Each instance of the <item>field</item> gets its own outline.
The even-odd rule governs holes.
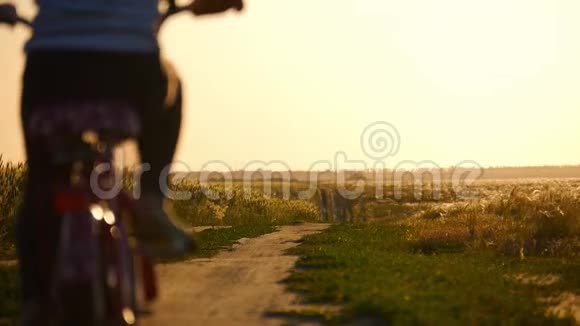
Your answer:
[[[345,324],[361,322],[372,325],[393,324],[580,324],[580,197],[578,180],[521,180],[523,181],[482,182],[473,187],[479,198],[468,200],[456,200],[451,191],[443,191],[442,201],[423,200],[418,201],[409,196],[401,200],[370,201],[366,206],[366,222],[360,220],[350,224],[336,224],[325,233],[306,237],[304,244],[290,252],[301,257],[296,270],[287,281],[290,290],[302,295],[306,303],[342,306],[339,313],[328,313],[326,309],[279,312],[290,316],[312,318],[330,324]]]
[[[330,205],[348,205],[354,213],[347,223],[335,223],[336,207],[327,207],[329,214],[326,221],[334,224],[326,232],[306,237],[302,245],[289,252],[300,257],[297,268],[286,281],[289,290],[300,294],[303,301],[341,309],[309,309],[274,313],[291,317],[310,318],[328,324],[364,323],[371,324],[409,324],[580,324],[580,179],[549,179],[483,180],[469,187],[471,198],[462,197],[450,183],[444,183],[438,196],[433,193],[433,185],[426,179],[420,192],[409,182],[398,184],[386,183],[382,187],[383,198],[377,198],[377,188],[371,183],[367,184],[361,197],[355,200],[333,200]],[[244,191],[242,182],[236,181],[230,194],[217,180],[207,186],[191,179],[173,184],[174,190],[190,191],[190,199],[169,202],[172,215],[186,227],[202,225],[234,227],[223,229],[210,229],[197,235],[202,247],[199,255],[207,257],[243,238],[252,237],[274,231],[276,226],[320,219],[321,192],[317,191],[312,198],[302,198],[299,193],[310,186],[305,181],[293,180],[290,184],[274,180],[270,196],[264,196],[263,181],[252,184],[252,192]],[[25,176],[25,167],[0,163],[0,255],[5,259],[14,257],[13,226]],[[0,268],[0,317],[13,316],[18,312],[17,274],[14,268]],[[328,180],[318,183],[318,188],[333,192],[337,185]],[[207,197],[208,189],[219,195],[214,200]],[[352,187],[357,176],[349,179]]]
[[[448,325],[481,324],[485,325],[508,324],[512,325],[545,324],[574,324],[573,318],[578,318],[578,292],[580,288],[580,262],[575,258],[531,257],[524,259],[497,254],[493,252],[450,248],[446,246],[437,253],[425,254],[417,253],[409,243],[408,234],[412,229],[406,226],[394,224],[362,224],[358,225],[335,225],[325,233],[307,238],[303,245],[290,253],[301,256],[297,270],[287,281],[290,290],[300,294],[310,304],[337,305],[343,308],[337,313],[327,313],[314,309],[282,312],[289,315],[314,317],[329,324],[347,324],[365,321],[372,325],[443,324]]]

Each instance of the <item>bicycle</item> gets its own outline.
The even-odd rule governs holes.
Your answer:
[[[141,126],[136,109],[124,102],[82,102],[60,103],[56,106],[44,108],[33,114],[27,127],[32,140],[48,148],[52,155],[46,159],[52,164],[65,167],[69,178],[55,185],[54,206],[60,218],[60,237],[57,261],[51,288],[51,312],[46,321],[46,325],[135,325],[139,316],[138,292],[142,292],[142,302],[148,303],[154,300],[158,293],[152,260],[145,253],[136,238],[132,237],[132,226],[138,216],[133,200],[123,192],[116,196],[97,196],[94,190],[95,186],[105,193],[112,190],[118,185],[116,172],[113,166],[115,148],[123,142],[136,139],[139,135]],[[197,7],[195,2],[182,6],[176,5],[175,0],[169,0],[165,11],[161,13],[157,30],[173,15],[183,12],[190,12],[196,15],[218,13],[231,8],[242,10],[242,2],[224,7],[227,2],[222,1],[212,10]],[[15,7],[10,4],[1,4],[0,9],[0,22],[11,25],[20,24],[33,28],[31,22],[19,16]]]

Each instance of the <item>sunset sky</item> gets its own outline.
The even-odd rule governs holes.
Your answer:
[[[473,160],[484,166],[580,164],[580,2],[576,0],[248,0],[246,13],[199,19],[184,14],[168,23],[161,36],[164,53],[173,60],[180,71],[186,88],[186,115],[177,159],[185,161],[193,169],[199,169],[206,161],[221,160],[238,169],[253,160],[282,160],[294,169],[306,169],[315,161],[332,160],[336,151],[343,151],[352,159],[367,159],[360,147],[360,136],[366,126],[376,121],[386,121],[397,127],[401,140],[399,155],[389,159],[390,165],[402,160],[431,160],[442,166],[449,166],[465,160]],[[24,60],[22,47],[29,34],[24,28],[10,29],[0,27],[0,106],[2,113],[0,124],[0,151],[10,160],[24,160],[18,117],[19,80]],[[17,0],[23,12],[33,14],[31,1]]]

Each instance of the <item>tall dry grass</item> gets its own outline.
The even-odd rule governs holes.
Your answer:
[[[294,199],[287,200],[279,197],[266,197],[261,193],[254,190],[250,192],[245,191],[240,184],[235,185],[228,197],[223,186],[216,185],[208,186],[218,199],[210,199],[206,194],[208,189],[196,182],[184,182],[173,186],[175,190],[191,192],[191,198],[187,200],[177,200],[172,202],[173,210],[176,215],[190,225],[253,225],[258,224],[281,225],[294,223],[302,221],[316,221],[318,217],[318,208],[309,201]]]
[[[0,154],[0,258],[4,256],[13,256],[15,251],[15,236],[14,227],[17,214],[22,198],[22,193],[25,181],[26,171],[24,164],[15,164],[4,162]]]
[[[438,251],[471,249],[482,250],[490,250],[508,255],[524,257],[531,255],[566,256],[577,256],[580,252],[580,190],[570,182],[546,182],[544,183],[512,186],[507,192],[505,186],[492,192],[488,192],[483,198],[469,202],[461,202],[438,205],[433,205],[403,223],[411,226],[408,240],[414,250],[430,253]]]
[[[411,226],[407,239],[413,250],[428,252],[451,250],[486,250],[523,257],[530,255],[573,256],[580,252],[580,180],[541,180],[521,182],[489,182],[477,184],[476,189],[480,196],[478,200],[464,201],[458,199],[449,184],[443,184],[440,201],[434,200],[427,186],[421,199],[415,198],[415,192],[411,184],[402,185],[402,198],[394,198],[393,185],[385,185],[383,190],[388,199],[377,200],[375,196],[376,190],[372,184],[366,187],[363,196],[369,216],[374,220],[388,217],[405,218],[401,223]],[[189,225],[219,225],[286,224],[302,221],[317,221],[319,213],[319,198],[315,196],[309,200],[298,200],[298,192],[308,188],[308,183],[296,181],[290,184],[290,200],[283,199],[283,182],[273,183],[272,196],[268,198],[264,196],[261,182],[255,182],[249,195],[244,191],[241,183],[235,183],[232,195],[227,197],[223,186],[219,182],[208,186],[220,199],[211,200],[203,193],[208,189],[194,181],[186,181],[173,184],[174,190],[185,190],[192,194],[191,199],[172,202],[172,210],[177,217]],[[26,169],[23,164],[4,163],[0,155],[0,256],[14,250],[14,222],[21,199]],[[126,189],[131,189],[132,179],[124,179]],[[324,184],[325,188],[336,185]]]

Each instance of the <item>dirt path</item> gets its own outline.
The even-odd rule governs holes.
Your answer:
[[[264,314],[270,311],[279,311],[293,306],[296,297],[285,292],[281,281],[288,276],[298,257],[284,255],[285,250],[298,245],[298,241],[306,235],[322,231],[328,226],[319,224],[304,224],[302,225],[280,227],[280,231],[252,239],[245,239],[232,251],[225,251],[210,259],[197,259],[175,264],[157,266],[162,298],[154,305],[154,315],[144,320],[143,326],[216,325],[281,325],[283,321],[267,318]]]

